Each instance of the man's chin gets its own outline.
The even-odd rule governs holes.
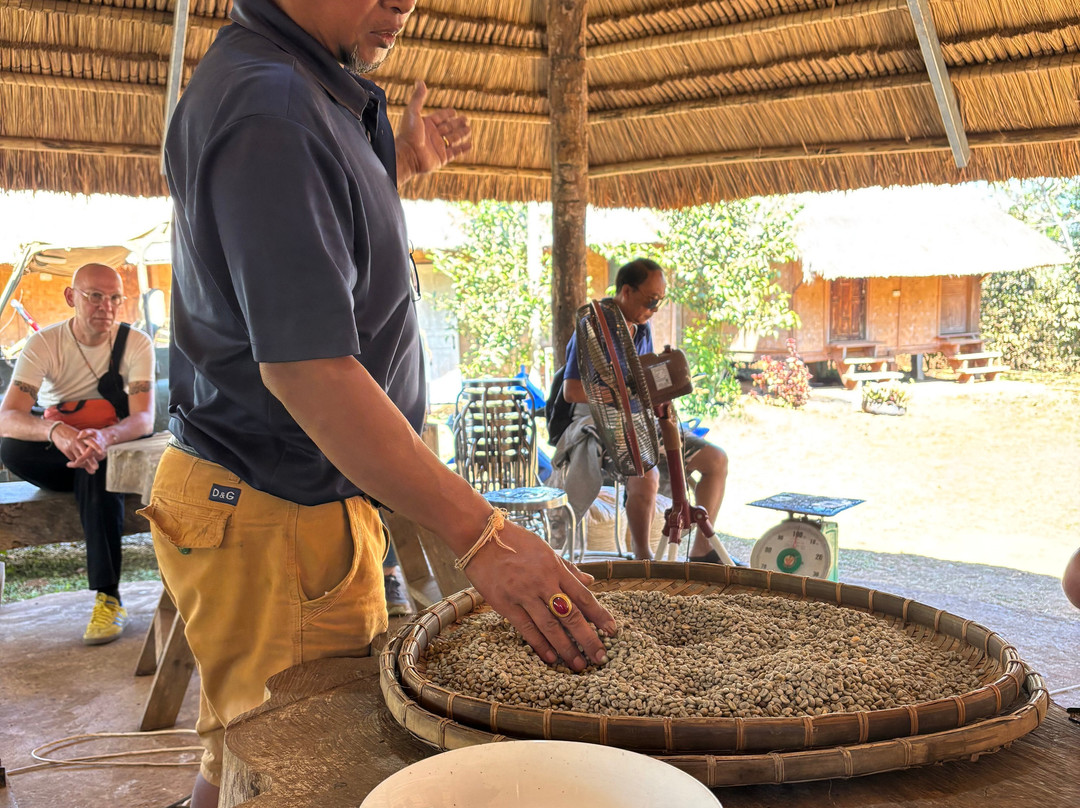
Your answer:
[[[377,70],[385,61],[390,53],[390,49],[381,49],[376,52],[371,61],[366,61],[362,59],[357,49],[354,49],[345,62],[346,68],[352,73],[361,75],[371,73]]]

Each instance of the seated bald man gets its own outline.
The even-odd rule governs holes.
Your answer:
[[[66,304],[75,310],[72,317],[31,334],[18,358],[11,383],[0,407],[0,458],[10,471],[41,489],[74,492],[85,537],[89,587],[98,594],[82,640],[89,645],[109,643],[120,636],[128,619],[119,594],[124,495],[105,491],[107,446],[152,433],[154,408],[154,360],[150,337],[116,319],[125,299],[121,277],[114,269],[97,263],[80,266],[64,293]],[[36,402],[46,409],[42,418],[30,411]]]
[[[666,281],[662,267],[651,259],[639,258],[622,266],[617,272],[615,300],[631,332],[638,354],[653,353],[653,347],[650,319],[660,307],[666,295]],[[722,449],[684,430],[682,434],[682,451],[687,481],[692,484],[691,473],[698,472],[700,476],[694,488],[695,503],[707,511],[710,522],[714,524],[724,495],[728,470],[728,457]],[[660,481],[658,469],[653,468],[643,476],[626,478],[626,515],[634,556],[638,559],[651,559],[650,533]],[[568,403],[586,405],[588,401],[578,367],[576,333],[567,344],[562,394]],[[720,563],[719,555],[699,529],[695,529],[690,560]],[[571,481],[566,485],[568,492],[573,485]]]

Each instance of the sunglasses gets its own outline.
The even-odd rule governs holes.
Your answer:
[[[665,296],[651,298],[645,302],[644,307],[649,310],[654,312],[657,311],[666,300]],[[640,292],[640,289],[635,290]]]

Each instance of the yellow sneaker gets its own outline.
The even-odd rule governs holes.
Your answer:
[[[126,609],[122,607],[117,599],[99,591],[96,597],[92,615],[83,637],[84,645],[98,645],[112,642],[122,634],[128,618]]]

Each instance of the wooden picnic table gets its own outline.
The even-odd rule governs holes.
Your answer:
[[[267,683],[272,697],[263,705],[231,722],[227,731],[221,808],[316,808],[356,808],[377,784],[400,769],[436,752],[401,728],[384,705],[378,682],[378,659],[324,659],[301,665],[278,674]],[[871,808],[875,806],[902,806],[906,808],[1061,808],[1080,805],[1080,726],[1069,722],[1063,708],[1052,704],[1043,725],[1005,750],[983,756],[974,762],[955,762],[844,780],[715,789],[724,808]]]

